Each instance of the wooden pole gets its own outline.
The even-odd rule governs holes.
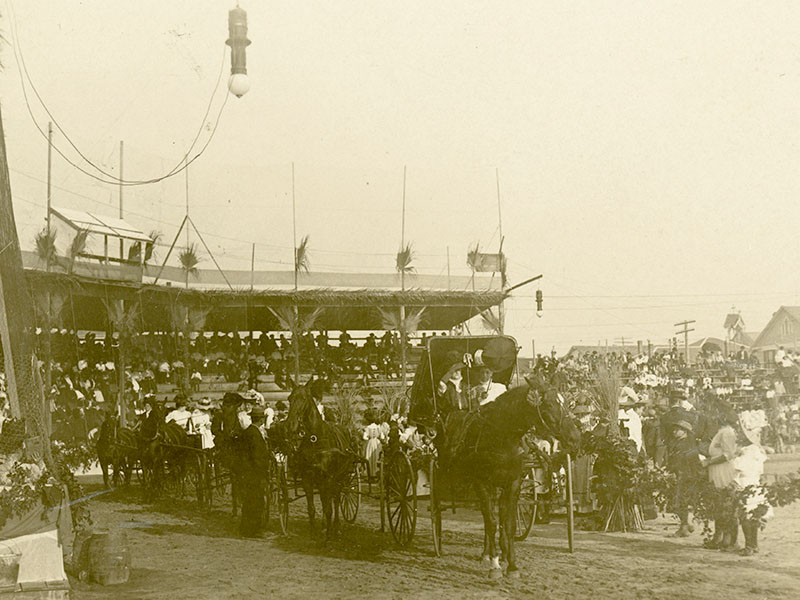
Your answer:
[[[573,502],[572,471],[572,463],[570,453],[566,453],[566,466],[567,502],[567,528],[569,552],[574,553],[574,525]]]
[[[450,257],[449,246],[447,246],[447,288],[449,292],[451,289],[451,282],[450,261]]]
[[[120,155],[119,159],[120,163],[119,188],[119,216],[120,220],[124,219],[123,214],[123,167],[124,145],[122,139],[120,142]],[[120,259],[124,261],[124,241],[121,237],[119,242],[120,252]],[[140,253],[144,254],[144,247],[142,246]]]
[[[295,294],[298,290],[298,279],[299,275],[298,258],[298,251],[296,239],[296,202],[295,179],[295,165],[292,161],[292,206],[293,228],[293,245],[294,287]],[[294,326],[294,331],[292,331],[292,345],[294,346],[295,380],[296,385],[300,386],[300,329],[299,308],[295,302],[293,306]]]
[[[501,274],[501,291],[505,292],[505,286],[506,282],[505,263],[503,253],[503,246],[504,240],[502,226],[502,220],[501,201],[499,175],[499,168],[496,168],[496,183],[498,214],[498,228],[500,240],[499,249],[499,255]],[[498,313],[500,329],[499,333],[502,335],[504,332],[505,317],[504,304],[504,293],[498,306]]]
[[[405,305],[401,304],[400,309],[400,342],[402,390],[405,393],[407,389],[407,372],[406,349],[406,338]],[[407,167],[404,165],[403,188],[402,204],[401,227],[401,251],[405,251],[405,219],[406,197],[406,183]],[[401,291],[405,292],[405,264],[401,270]]]

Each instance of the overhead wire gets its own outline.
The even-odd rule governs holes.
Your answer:
[[[124,180],[103,170],[86,157],[72,141],[54,117],[39,94],[33,83],[24,61],[20,44],[15,15],[12,1],[8,0],[15,60],[17,64],[25,105],[36,129],[40,134],[67,163],[85,175],[105,184],[129,187],[145,185],[161,182],[182,172],[205,152],[217,130],[222,113],[227,103],[228,97],[227,92],[223,101],[208,139],[198,153],[189,160],[189,156],[198,142],[200,135],[205,128],[208,115],[221,80],[227,53],[227,46],[223,50],[223,59],[219,75],[210,99],[201,125],[192,143],[182,159],[174,168],[164,175],[146,180]],[[26,76],[31,88],[45,111],[68,142],[85,161],[105,176],[104,178],[86,170],[68,157],[55,143],[51,143],[48,136],[39,124],[33,112],[25,83]]]

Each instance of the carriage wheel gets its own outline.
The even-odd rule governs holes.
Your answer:
[[[385,501],[387,516],[393,537],[397,543],[404,547],[410,543],[414,535],[416,524],[417,510],[416,483],[412,466],[408,457],[403,453],[398,451],[393,453],[386,466]]]
[[[435,554],[438,557],[442,556],[442,514],[439,495],[440,494],[438,476],[438,464],[435,459],[431,459],[429,470],[430,512],[432,535]]]
[[[276,496],[276,504],[281,531],[284,535],[288,535],[289,517],[289,491],[286,479],[285,465],[278,464],[277,475]]]
[[[525,540],[528,536],[537,512],[538,497],[533,469],[531,468],[525,474],[521,482],[516,511],[516,525],[515,540],[520,541]]]
[[[342,518],[349,523],[355,522],[358,512],[358,508],[361,504],[361,465],[357,462],[354,468],[348,477],[339,499],[342,507]]]

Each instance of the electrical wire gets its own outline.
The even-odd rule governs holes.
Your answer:
[[[13,3],[9,0],[11,27],[15,59],[18,69],[23,95],[27,110],[37,130],[66,162],[82,173],[102,183],[130,187],[158,183],[178,174],[187,168],[204,153],[216,133],[222,113],[227,103],[228,95],[226,93],[209,138],[198,153],[189,160],[189,155],[195,147],[206,124],[206,120],[221,80],[227,53],[227,46],[223,50],[223,58],[217,82],[208,103],[205,115],[198,131],[184,158],[170,171],[166,174],[155,178],[144,180],[125,180],[108,173],[96,165],[81,152],[50,112],[34,85],[25,65],[16,25]],[[84,160],[106,177],[106,179],[86,170],[67,157],[64,153],[55,143],[51,143],[48,136],[41,127],[36,119],[31,106],[23,73],[27,77],[32,90],[48,115],[70,144]]]

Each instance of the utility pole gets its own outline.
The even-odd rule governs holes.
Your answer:
[[[676,335],[683,334],[684,336],[684,349],[685,363],[687,367],[689,364],[688,339],[688,333],[695,330],[687,326],[697,322],[694,320],[687,320],[675,324],[675,327],[683,327],[683,329],[676,331]]]
[[[120,163],[119,186],[119,219],[122,220],[123,218],[123,159],[124,145],[122,139],[120,142],[120,155],[119,159]],[[124,241],[121,237],[119,242],[120,248],[120,253],[121,265],[124,258]],[[143,246],[140,251],[143,255],[145,249]]]

